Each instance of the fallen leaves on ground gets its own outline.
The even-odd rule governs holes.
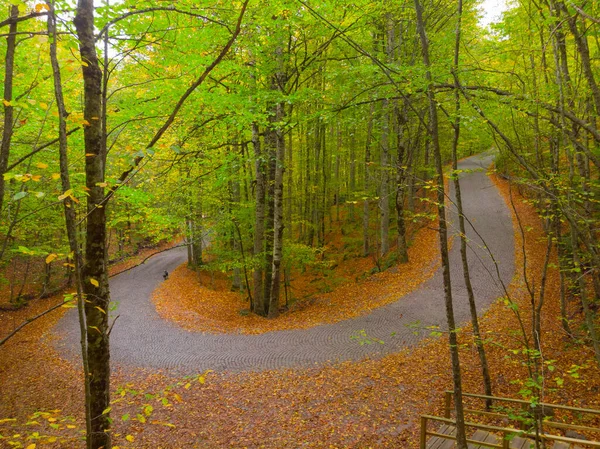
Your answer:
[[[231,291],[230,282],[223,276],[190,270],[184,265],[178,267],[154,293],[153,300],[158,312],[162,318],[174,321],[187,330],[223,333],[257,334],[279,330],[305,328],[332,323],[358,316],[395,301],[400,297],[410,292],[432,276],[438,267],[437,246],[437,233],[429,228],[422,228],[416,235],[409,250],[409,262],[392,268],[384,272],[370,275],[362,280],[357,280],[358,274],[368,273],[373,267],[372,258],[356,258],[339,262],[335,272],[340,285],[331,292],[319,293],[309,290],[314,274],[295,274],[291,287],[309,298],[295,305],[275,320],[268,319],[244,312],[250,306],[240,293]]]
[[[451,388],[451,374],[446,337],[427,340],[414,348],[378,359],[342,363],[311,368],[239,373],[208,373],[203,384],[197,382],[186,390],[185,385],[172,389],[167,404],[153,398],[153,422],[123,421],[121,416],[142,409],[149,400],[143,393],[114,404],[111,414],[115,420],[114,445],[123,448],[154,449],[200,448],[205,449],[234,448],[356,448],[418,448],[419,415],[423,413],[441,413],[443,409],[443,392]],[[38,325],[33,334],[24,334],[0,350],[0,434],[8,436],[19,434],[22,441],[38,427],[25,425],[25,419],[38,409],[60,409],[60,416],[77,416],[78,429],[62,426],[56,437],[68,443],[46,441],[42,447],[71,448],[83,447],[80,437],[83,400],[77,366],[71,366],[59,358],[47,341],[53,318]],[[556,360],[554,372],[548,376],[545,401],[590,408],[600,408],[600,373],[589,347],[574,344],[561,332],[556,269],[551,269],[543,318],[543,350],[545,358]],[[527,374],[521,359],[510,351],[518,347],[513,332],[517,325],[512,313],[501,300],[494,304],[480,321],[482,329],[492,341],[486,345],[495,395],[516,397]],[[527,230],[525,243],[530,278],[539,279],[545,248],[545,242],[538,217],[530,207],[515,197],[516,207]],[[131,383],[139,392],[160,392],[185,381],[165,371],[159,372],[139,369],[131,371],[116,371],[113,377],[113,399],[120,397],[115,386]],[[469,336],[470,327],[465,327],[459,334],[464,391],[482,393],[477,353]],[[522,260],[518,234],[516,234],[517,275],[508,290],[526,316],[529,305],[521,274]],[[574,364],[583,365],[578,378],[568,374]],[[565,379],[560,388],[550,380],[559,375]],[[496,180],[505,195],[506,183]],[[14,418],[18,421],[2,422],[2,418]],[[127,439],[128,434],[135,438],[132,444]]]

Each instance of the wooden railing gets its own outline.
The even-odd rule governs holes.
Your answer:
[[[570,444],[577,444],[585,447],[600,448],[600,442],[584,440],[554,435],[542,432],[535,433],[522,429],[495,426],[471,422],[465,422],[465,428],[483,430],[501,436],[502,440],[500,444],[488,442],[484,442],[467,439],[468,443],[476,444],[480,446],[501,449],[509,449],[511,438],[515,436],[540,440],[564,442]],[[451,425],[456,425],[455,420],[451,419],[453,392],[448,390],[445,395],[445,403],[444,418],[427,415],[421,415],[420,449],[426,449],[427,438],[431,436],[445,439],[456,440],[455,436],[427,430],[430,420]],[[536,404],[542,410],[561,410],[600,417],[600,410],[589,409],[544,403]],[[463,393],[463,397],[475,398],[498,403],[506,403],[517,404],[523,409],[530,408],[530,403],[524,400],[509,398]],[[571,424],[562,423],[549,420],[545,420],[543,424],[545,427],[583,432],[600,433],[600,428]],[[465,414],[469,413],[492,418],[499,418],[506,419],[508,415],[492,411],[464,408]]]
[[[468,439],[467,442],[487,447],[499,449],[509,449],[511,437],[515,436],[534,439],[543,439],[549,441],[557,441],[572,444],[576,444],[593,448],[600,448],[600,442],[576,439],[562,436],[547,434],[538,434],[527,432],[514,428],[492,426],[483,424],[469,422],[465,422],[465,428],[469,428],[481,430],[496,434],[502,437],[502,442],[499,444]],[[432,436],[456,441],[456,436],[444,434],[433,431],[427,429],[429,421],[433,421],[440,422],[451,425],[456,425],[455,420],[446,418],[429,415],[421,415],[421,424],[420,449],[426,449],[427,437]]]
[[[469,397],[488,400],[495,402],[515,403],[525,407],[530,407],[530,402],[518,399],[467,393],[462,393],[462,397]],[[545,403],[537,403],[542,408],[571,411],[586,414],[596,415],[600,417],[600,410],[588,409],[555,404]],[[452,400],[454,393],[453,391],[445,391],[445,417],[449,419],[451,411]],[[596,431],[600,431],[600,429],[593,429]]]

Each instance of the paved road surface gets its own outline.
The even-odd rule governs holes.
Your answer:
[[[111,334],[112,365],[167,369],[178,373],[191,374],[207,369],[240,371],[307,366],[329,362],[360,359],[395,352],[414,344],[424,335],[416,336],[406,325],[418,320],[424,325],[444,325],[446,320],[441,270],[415,291],[367,315],[329,325],[323,325],[305,330],[278,331],[259,335],[220,335],[190,332],[160,318],[151,301],[152,292],[162,281],[162,274],[165,269],[171,271],[186,260],[186,248],[178,248],[155,256],[139,267],[112,278],[110,284],[113,300],[119,302],[118,312],[120,316]],[[498,261],[501,279],[508,285],[514,272],[513,229],[509,212],[498,192],[483,171],[462,174],[461,183],[466,214],[477,228]],[[472,230],[466,234],[472,239],[469,252],[472,280],[480,312],[484,310],[502,293],[493,264],[481,241]],[[458,323],[469,322],[469,307],[462,278],[459,245],[455,243],[451,251],[452,276],[456,318]],[[78,334],[77,315],[73,309],[53,329],[61,337],[55,346],[67,357],[78,357]],[[493,161],[490,155],[472,157],[461,162],[459,168],[466,169],[486,168]],[[385,344],[360,344],[352,337],[362,330],[370,337],[383,340]]]

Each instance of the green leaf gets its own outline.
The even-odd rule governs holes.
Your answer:
[[[21,191],[17,193],[12,197],[13,201],[17,201],[22,199],[23,198],[28,195],[28,192],[26,191]]]

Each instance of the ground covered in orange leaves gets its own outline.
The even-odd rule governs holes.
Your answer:
[[[188,330],[221,333],[230,332],[248,334],[256,334],[284,329],[307,328],[318,325],[333,323],[365,314],[374,309],[390,303],[410,292],[433,275],[439,264],[437,253],[437,233],[431,228],[423,227],[416,234],[409,249],[409,262],[380,273],[371,274],[375,265],[371,257],[360,257],[343,260],[340,255],[344,250],[339,234],[330,237],[338,242],[330,245],[331,259],[336,266],[334,273],[327,276],[310,269],[303,273],[298,270],[294,271],[290,289],[302,298],[290,305],[289,310],[274,321],[246,313],[250,305],[242,293],[231,291],[231,282],[222,275],[204,271],[196,272],[183,265],[170,274],[170,278],[155,291],[153,299],[161,318],[172,320]],[[329,292],[322,292],[324,285],[326,290],[330,289],[327,283],[336,283],[336,288]]]
[[[452,385],[446,337],[426,340],[416,348],[375,360],[316,367],[311,369],[280,370],[250,373],[209,373],[193,378],[174,378],[168,374],[142,371],[116,372],[113,379],[114,446],[121,448],[159,449],[194,448],[317,448],[418,448],[419,414],[440,413],[443,407],[442,393]],[[82,397],[77,367],[59,359],[45,335],[56,319],[55,315],[38,321],[0,350],[0,430],[2,447],[82,448]],[[551,268],[543,317],[543,350],[545,361],[553,360],[554,370],[546,372],[544,401],[600,409],[600,372],[589,347],[575,343],[562,332],[559,317],[558,272]],[[513,313],[499,300],[480,321],[487,338],[486,345],[495,394],[517,397],[527,378],[519,341],[513,333],[517,326]],[[515,197],[515,204],[526,231],[525,247],[529,277],[539,280],[545,254],[545,239],[537,216],[530,206]],[[464,390],[472,392],[482,392],[477,357],[467,326],[459,334]],[[519,307],[528,330],[529,300],[520,269],[508,292]],[[575,330],[581,319],[575,306],[571,312]],[[517,239],[517,262],[523,260]],[[39,409],[48,412],[27,420]],[[506,196],[506,183],[497,181]]]

